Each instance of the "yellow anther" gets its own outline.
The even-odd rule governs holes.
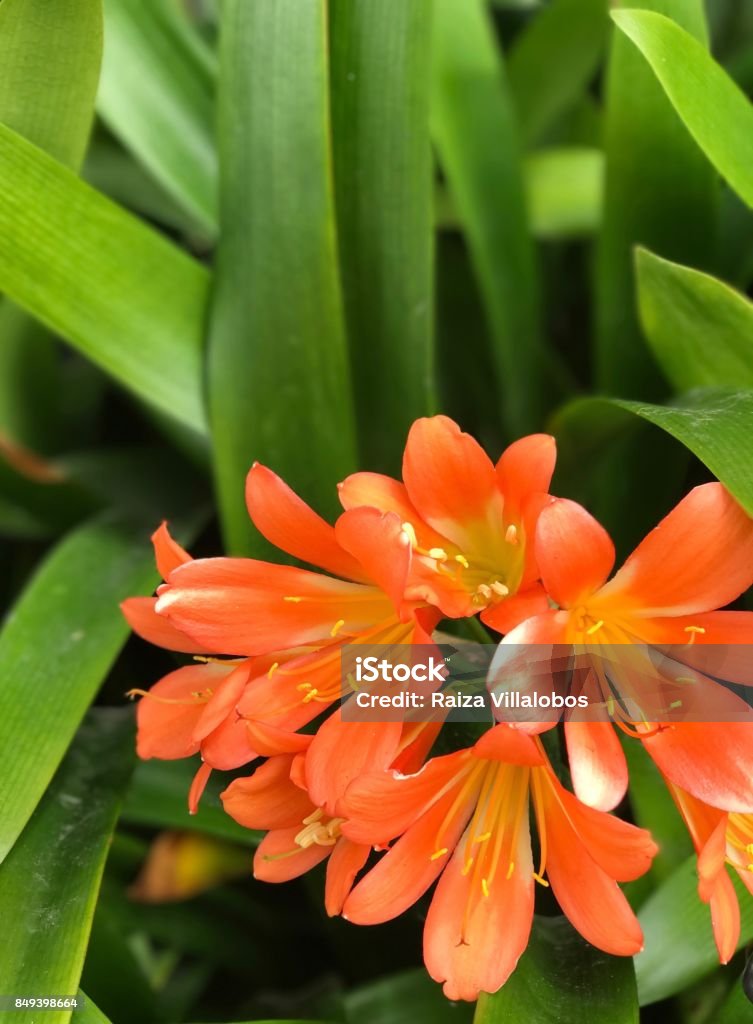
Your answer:
[[[319,691],[315,688],[311,688],[303,699],[303,703],[308,703],[315,699]]]
[[[483,843],[487,841],[491,838],[492,834],[491,832],[486,832],[474,838],[473,843]]]
[[[682,702],[681,700],[677,700],[672,702],[669,704],[670,709],[676,709],[681,707],[682,706]]]
[[[484,584],[480,584],[477,588],[477,594],[481,597],[487,600],[491,599],[492,595],[492,590],[488,585]]]
[[[518,542],[518,533],[517,528],[514,524],[510,524],[505,533],[505,541],[512,545],[516,545]]]
[[[462,876],[467,876],[474,862],[474,858],[470,857],[466,862],[461,872]]]
[[[496,595],[500,597],[504,597],[508,596],[510,592],[508,587],[499,581],[496,581],[491,584],[491,589]]]
[[[299,596],[284,596],[283,599],[285,602],[296,603],[302,602],[303,598]]]
[[[514,862],[510,862],[507,873],[506,877],[509,881],[513,873],[515,868],[515,864]]]
[[[488,883],[486,878],[481,879],[481,886],[484,897],[489,897],[489,888]]]
[[[464,568],[467,569],[469,568],[469,562],[465,556],[461,554],[456,554],[454,560]]]
[[[340,619],[335,622],[330,632],[330,636],[335,638],[342,627],[345,623],[345,619]]]
[[[746,869],[751,872],[753,872],[753,863],[746,865]]]
[[[694,677],[684,676],[675,677],[675,682],[682,684],[696,684],[698,680]]]
[[[307,825],[319,820],[323,817],[323,808],[316,808],[313,812],[303,819],[302,824]]]
[[[586,635],[593,635],[597,632],[602,628],[604,624],[604,620],[599,620],[596,622],[586,630]]]
[[[279,662],[274,662],[269,669],[267,674],[270,679],[272,676],[279,666]]]
[[[535,881],[545,887],[549,887],[549,883],[542,877],[537,873],[533,871],[533,877]]]
[[[412,547],[417,547],[417,539],[414,527],[410,522],[403,522],[401,528],[403,532],[407,537]]]
[[[696,634],[705,634],[707,630],[703,627],[692,625],[684,628],[684,632],[690,634],[689,644],[693,644],[696,638]]]
[[[448,848],[445,847],[436,851],[432,854],[431,854],[429,859],[432,861],[436,860],[448,853]]]
[[[749,843],[745,848],[746,852],[747,852],[752,855],[753,855],[753,843]]]
[[[307,682],[302,682],[296,686],[297,691],[311,690],[311,683]]]
[[[610,696],[607,700],[607,708],[609,716],[613,718],[615,707],[614,699]]]
[[[428,550],[428,556],[436,560],[441,561],[446,561],[448,558],[448,554],[443,548],[439,547],[435,547]]]

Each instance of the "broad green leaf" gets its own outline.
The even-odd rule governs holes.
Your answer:
[[[0,125],[0,289],[136,394],[195,430],[204,430],[201,366],[201,350],[208,277],[204,268],[152,230],[76,178],[74,174],[15,133]]]
[[[641,1006],[646,1005],[676,994],[720,965],[713,937],[709,907],[700,900],[697,890],[696,857],[691,855],[642,906],[638,916],[643,929],[645,942],[644,951],[634,958]],[[730,870],[741,907],[741,946],[753,940],[753,899],[737,877],[736,872]]]
[[[749,206],[753,206],[753,108],[745,95],[693,36],[669,18],[647,11],[628,10],[612,12],[615,22],[644,56],[685,126],[712,164]]]
[[[80,169],[91,129],[102,51],[102,0],[62,0],[51,5],[47,0],[3,0],[0,7],[0,121],[74,170]],[[59,432],[59,376],[56,362],[57,346],[49,334],[6,300],[0,304],[0,429],[16,441],[49,450]]]
[[[245,476],[255,458],[267,464],[321,511],[335,510],[337,482],[352,470],[355,460],[353,416],[337,262],[330,140],[325,0],[231,0],[223,7],[219,103],[221,239],[218,254],[209,346],[209,398],[218,492],[226,546],[234,553],[265,550],[248,519],[243,496]]]
[[[612,394],[649,400],[663,396],[665,389],[638,325],[632,252],[635,244],[642,244],[664,257],[702,267],[713,258],[716,216],[715,207],[716,192],[713,171],[688,134],[640,54],[622,33],[615,31],[607,71],[605,140],[606,170],[603,224],[598,244],[595,281],[595,365],[598,388]],[[706,32],[702,0],[648,0],[640,5],[672,15],[705,44]],[[634,0],[620,0],[621,7]]]
[[[625,411],[658,427],[673,437],[702,461],[707,467],[729,490],[749,514],[753,516],[753,476],[750,471],[749,443],[753,427],[753,392],[709,387],[690,392],[673,404],[665,406],[613,399],[591,398],[578,399],[567,406],[560,416],[592,423],[591,438],[602,428],[608,433],[620,430],[624,425],[624,417],[620,417],[620,411]]]
[[[110,1020],[103,1014],[92,1000],[83,992],[78,993],[83,999],[83,1003],[82,1007],[76,1010],[75,1024],[111,1024]]]
[[[528,145],[535,144],[567,109],[574,105],[595,74],[608,35],[607,0],[554,0],[536,16],[512,46],[508,63],[510,87],[515,103],[524,142]]]
[[[123,820],[162,829],[169,828],[193,829],[224,839],[230,839],[255,848],[263,836],[262,832],[243,828],[225,813],[219,799],[219,793],[228,785],[228,779],[220,773],[215,773],[210,779],[196,814],[191,816],[188,812],[187,797],[192,778],[199,766],[198,761],[151,761],[138,763],[123,808]]]
[[[525,163],[526,185],[532,233],[538,238],[547,239],[566,238],[592,234],[600,224],[603,196],[604,160],[602,152],[596,149],[581,147],[543,149],[528,157]]]
[[[362,452],[369,468],[393,471],[399,467],[404,438],[413,420],[430,412],[433,404],[433,170],[429,131],[429,107],[431,2],[422,0],[334,0],[330,4],[332,117],[334,170],[340,263]]]
[[[740,980],[736,980],[730,992],[718,1012],[715,1024],[749,1024],[753,1010],[750,999],[746,996]]]
[[[437,151],[468,240],[491,332],[498,387],[500,414],[510,434],[522,434],[537,423],[537,410],[540,403],[540,319],[537,268],[527,220],[521,153],[514,109],[501,56],[483,0],[437,0],[435,10],[432,124]]]
[[[75,170],[82,164],[91,128],[102,53],[102,0],[57,0],[51,5],[48,0],[1,0],[0,9],[0,121]]]
[[[441,987],[431,980],[425,970],[421,968],[404,972],[358,987],[345,996],[345,1017],[348,1024],[415,1024],[419,1022],[430,1022],[434,1024],[464,1024],[471,1019],[472,1007],[465,1003],[451,1003],[443,996]]]
[[[129,632],[117,604],[130,594],[150,591],[156,577],[146,531],[102,520],[85,525],[58,544],[31,580],[0,633],[0,741],[2,786],[0,790],[0,860],[9,852],[53,776],[85,712]]]
[[[585,1019],[591,1024],[638,1024],[639,1014],[632,960],[624,957],[612,957],[596,949],[579,936],[564,917],[550,918],[536,917],[531,940],[516,969],[504,986],[494,995],[480,995],[473,1024],[557,1024]]]
[[[0,869],[0,913],[5,926],[0,937],[0,991],[5,994],[76,995],[102,874],[120,800],[132,765],[133,733],[131,714],[103,709],[90,714],[18,842]],[[46,1011],[43,1018],[51,1024],[63,1024],[71,1019],[71,1010]],[[36,750],[40,756],[39,735],[51,736],[53,726],[35,732]]]
[[[207,235],[214,235],[217,225],[217,158],[214,135],[214,94],[216,70],[213,54],[173,0],[105,0],[105,52],[97,108],[106,124],[175,200],[180,203]]]
[[[638,296],[641,320],[646,337],[665,374],[678,391],[704,386],[753,387],[753,304],[741,294],[714,277],[664,260],[645,250],[638,250],[637,257]]]

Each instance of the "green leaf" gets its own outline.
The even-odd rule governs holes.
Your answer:
[[[56,0],[52,5],[46,0],[1,0],[0,17],[0,121],[73,169],[79,168],[83,160],[91,128],[102,54],[102,0]]]
[[[637,1024],[639,1015],[632,961],[628,958],[612,957],[597,950],[578,935],[564,917],[552,918],[536,917],[531,940],[514,973],[496,995],[480,995],[473,1024],[557,1024],[587,1019],[590,1024]]]
[[[591,422],[594,432],[603,429],[610,433],[624,425],[624,418],[619,415],[620,409],[655,425],[676,439],[703,462],[707,467],[729,490],[749,514],[753,516],[753,476],[750,471],[749,441],[753,427],[753,391],[738,391],[730,389],[708,388],[687,393],[673,405],[663,406],[616,399],[584,398],[571,402],[559,416]]]
[[[521,153],[514,111],[502,59],[482,0],[440,0],[435,4],[433,113],[433,132],[440,159],[468,241],[492,336],[501,414],[510,434],[521,434],[535,426],[540,399],[540,320],[538,279],[533,246],[527,220]]]
[[[674,387],[680,391],[706,386],[753,387],[753,303],[715,277],[664,260],[645,250],[638,250],[636,261],[640,315],[645,334],[657,359]]]
[[[464,1024],[471,1019],[471,1007],[466,1003],[452,1003],[445,999],[440,986],[431,980],[425,970],[421,968],[400,973],[359,987],[345,996],[345,1013],[347,1024],[415,1024],[420,1021],[435,1024]]]
[[[209,394],[217,483],[226,545],[235,553],[265,550],[248,519],[243,498],[245,476],[255,458],[269,465],[321,510],[335,511],[337,481],[352,471],[355,461],[353,420],[335,242],[335,219],[330,152],[325,0],[230,0],[223,9],[219,109],[221,169],[221,239],[218,255],[209,352]]]
[[[612,44],[607,74],[605,139],[606,167],[604,218],[598,245],[595,284],[596,321],[595,340],[596,381],[600,390],[623,396],[650,400],[662,397],[665,389],[640,331],[637,316],[632,250],[639,243],[667,258],[703,267],[713,256],[716,219],[714,174],[670,105],[652,73],[628,39],[616,31]],[[648,0],[640,5],[672,14],[705,44],[706,34],[702,0]],[[638,15],[655,19],[653,14]]]
[[[749,206],[753,206],[753,108],[741,90],[700,44],[679,25],[660,14],[644,11],[612,11],[613,20],[644,56],[685,126],[712,164]]]
[[[741,982],[737,979],[719,1011],[715,1024],[749,1024],[753,1010],[750,999],[745,994]]]
[[[188,814],[187,797],[192,779],[199,765],[191,760],[175,761],[150,760],[138,764],[124,804],[122,816],[124,821],[159,828],[193,829],[224,839],[234,840],[247,846],[256,847],[265,833],[241,827],[224,812],[218,795],[228,784],[228,778],[215,772],[210,778],[196,814]]]
[[[97,107],[105,123],[164,188],[190,214],[205,233],[213,237],[217,227],[217,158],[214,135],[214,95],[216,68],[212,52],[172,0],[105,0],[105,55]]]
[[[75,1024],[111,1024],[108,1018],[103,1014],[92,1000],[87,996],[85,992],[79,992],[79,996],[83,997],[83,1006],[76,1010]]]
[[[363,453],[369,468],[394,471],[399,466],[403,440],[413,420],[428,413],[433,405],[433,169],[429,130],[430,32],[431,2],[422,0],[334,0],[330,4],[334,169],[341,273],[357,400],[356,407]]]
[[[73,996],[77,991],[104,864],[117,816],[118,804],[132,765],[133,733],[131,714],[109,709],[93,712],[86,721],[45,796],[0,871],[0,913],[6,925],[0,938],[0,991],[9,994]],[[44,1018],[52,1024],[63,1024],[71,1019],[71,1010],[46,1011]],[[35,733],[37,757],[40,753],[38,735],[50,736],[50,732]]]
[[[8,853],[24,827],[55,772],[85,712],[129,632],[117,604],[129,594],[149,591],[156,578],[146,532],[102,520],[83,526],[60,543],[42,564],[13,610],[0,636],[0,744],[3,785],[0,789],[0,860]]]
[[[525,145],[535,144],[567,109],[572,107],[584,92],[595,73],[607,38],[607,0],[555,0],[532,19],[529,27],[516,39],[509,56],[508,67],[510,84]]]
[[[82,182],[68,170],[10,130],[0,124],[0,289],[139,396],[196,430],[204,430],[201,366],[201,348],[208,279],[205,269],[166,240]]]
[[[635,958],[636,974],[641,1005],[646,1005],[676,994],[719,965],[718,955],[714,944],[709,907],[700,900],[697,890],[696,857],[691,855],[655,892],[642,907],[638,916],[644,932],[645,950]],[[734,871],[729,871],[737,892],[741,910],[741,947],[753,939],[753,900]]]
[[[528,157],[525,163],[526,183],[531,229],[536,238],[547,239],[569,238],[592,234],[600,225],[603,195],[604,161],[602,152],[596,149],[583,147],[543,149]]]

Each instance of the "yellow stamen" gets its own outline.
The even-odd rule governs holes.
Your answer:
[[[318,694],[319,691],[315,688],[311,688],[303,699],[304,704],[308,703],[314,700]]]
[[[586,635],[593,635],[597,632],[602,628],[604,624],[604,620],[599,620],[591,626],[586,630]]]
[[[474,838],[473,843],[483,843],[487,841],[491,838],[492,832],[488,831]]]
[[[500,597],[504,597],[508,596],[510,592],[508,587],[499,581],[496,581],[491,584],[491,589],[496,595]]]
[[[345,619],[338,619],[335,623],[330,632],[330,636],[335,638],[342,627],[345,623]]]
[[[285,602],[296,603],[302,602],[303,598],[299,596],[284,596],[283,599]]]
[[[448,559],[448,555],[446,551],[442,548],[431,548],[428,552],[428,556],[436,560],[441,561],[445,561]]]
[[[685,627],[684,632],[690,634],[689,644],[693,644],[696,638],[696,634],[705,634],[707,630],[703,627],[695,626],[696,625],[692,625]]]
[[[515,863],[511,861],[509,865],[506,877],[509,881],[514,871],[515,867]]]
[[[540,884],[545,887],[549,887],[549,883],[542,877],[537,873],[533,871],[533,876],[536,882]]]
[[[469,858],[466,862],[461,872],[462,876],[467,876],[474,862],[474,858]]]
[[[677,700],[670,703],[669,707],[672,709],[680,708],[682,706],[682,702],[681,700]]]
[[[438,850],[431,854],[429,859],[432,861],[436,860],[448,853],[448,848],[444,847],[444,848]]]
[[[270,679],[279,666],[279,662],[274,662],[271,666],[267,674]]]
[[[477,588],[477,593],[486,600],[490,600],[492,596],[492,590],[488,585],[484,584],[480,584]]]
[[[469,563],[466,557],[461,554],[456,554],[454,560],[462,566],[463,568],[468,569],[469,567]]]
[[[412,547],[417,547],[417,537],[413,525],[409,522],[403,522],[401,527],[403,532],[407,537]]]
[[[488,883],[486,878],[481,879],[481,886],[484,897],[489,897],[489,888]]]

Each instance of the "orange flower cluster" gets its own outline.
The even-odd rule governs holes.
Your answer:
[[[222,795],[225,810],[244,826],[267,831],[253,861],[256,878],[277,882],[293,878],[327,859],[325,909],[361,925],[383,922],[404,912],[438,880],[425,923],[424,951],[427,968],[450,998],[471,1000],[504,984],[526,946],[532,924],[535,883],[550,886],[564,913],[587,940],[608,953],[631,956],[642,948],[641,928],[618,884],[645,873],[657,849],[649,833],[612,815],[628,786],[625,758],[611,721],[567,723],[565,729],[574,793],[563,787],[547,758],[538,728],[493,725],[472,747],[430,758],[440,723],[344,722],[340,713],[342,645],[427,644],[441,619],[478,616],[509,645],[577,643],[595,637],[603,643],[737,643],[753,641],[753,612],[717,612],[753,583],[753,522],[718,483],[698,487],[645,539],[611,580],[615,552],[608,534],[580,505],[548,494],[555,461],[554,438],[536,434],[512,444],[494,465],[476,442],[444,416],[415,422],[405,448],[402,482],[373,473],[357,473],[339,485],[343,514],[329,526],[269,469],[257,464],[249,472],[246,493],[251,520],[272,545],[322,572],[246,558],[192,559],[161,526],[153,537],[162,583],[154,598],[132,597],[122,607],[133,630],[152,643],[197,656],[195,662],[172,672],[144,693],[138,708],[138,754],[165,759],[201,756],[188,804],[194,812],[210,772],[252,765],[251,775],[234,778]],[[720,957],[729,960],[738,940],[740,911],[724,864],[731,863],[750,887],[753,851],[753,737],[747,724],[734,722],[625,729],[645,746],[665,777],[697,847],[701,898],[710,903]]]

